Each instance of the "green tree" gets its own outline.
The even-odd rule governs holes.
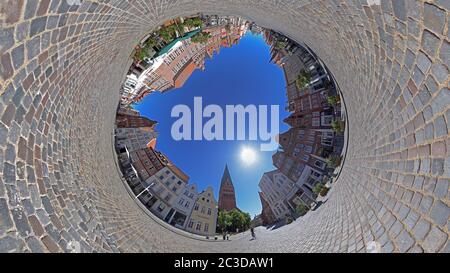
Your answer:
[[[145,43],[145,47],[147,48],[151,48],[155,47],[158,43],[157,39],[156,38],[152,36],[153,37],[148,38],[146,42]]]
[[[306,87],[310,82],[311,80],[311,76],[309,72],[303,69],[302,69],[299,74],[296,80],[296,84],[298,88],[298,89],[302,89]]]
[[[327,165],[331,167],[331,168],[335,168],[341,165],[342,157],[337,155],[332,155],[326,159],[326,161]]]
[[[139,62],[143,60],[147,57],[148,57],[148,53],[146,49],[144,47],[138,46],[135,48],[135,52],[133,57],[135,62]]]
[[[251,223],[251,217],[249,213],[247,213],[241,212],[242,221],[241,230],[246,230],[250,227]]]
[[[207,41],[211,38],[211,34],[206,32],[199,32],[198,34],[194,35],[191,39],[192,42],[195,43],[199,43],[203,44],[207,43]]]
[[[339,96],[335,95],[337,96],[328,96],[327,99],[327,103],[332,106],[336,106],[338,103],[340,99]]]
[[[302,216],[306,214],[309,210],[307,206],[302,203],[300,203],[296,208],[296,212],[300,215]]]
[[[158,31],[158,35],[167,43],[169,43],[174,39],[174,35],[173,28],[169,27],[163,27]]]
[[[190,18],[188,19],[183,23],[188,27],[191,28],[193,28],[203,27],[203,21],[199,18]]]
[[[314,186],[313,191],[315,194],[319,195],[322,190],[324,186],[324,184],[319,182],[320,183],[318,183]]]
[[[345,124],[342,120],[338,119],[333,121],[332,120],[331,126],[334,131],[338,133],[342,133],[343,132],[345,128]]]
[[[231,215],[225,211],[220,210],[219,212],[217,221],[219,229],[223,232],[228,231],[232,224],[232,222]]]
[[[251,222],[251,217],[249,213],[242,212],[236,209],[235,209],[231,211],[219,211],[219,213],[217,221],[219,229],[223,232],[227,231],[231,231],[234,232],[238,229],[241,231],[247,230],[250,226]]]
[[[287,47],[287,43],[286,41],[282,41],[278,40],[275,45],[275,47],[277,50],[281,50],[286,48]]]

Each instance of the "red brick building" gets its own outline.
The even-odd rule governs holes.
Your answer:
[[[158,122],[154,121],[142,116],[138,116],[132,115],[122,114],[118,113],[116,117],[116,123],[118,128],[141,128],[145,127],[153,129],[157,123]]]
[[[165,167],[169,164],[169,160],[161,153],[151,148],[147,148],[130,153],[131,161],[132,159],[132,164],[135,169],[143,181],[147,180],[150,177],[154,175]]]
[[[219,194],[219,199],[218,206],[219,210],[223,210],[228,211],[235,209],[237,209],[236,202],[234,186],[227,166],[226,165],[224,172],[221,182]]]
[[[263,192],[259,192],[259,195],[262,206],[261,218],[262,218],[263,225],[268,225],[274,223],[276,220],[275,216],[269,204],[264,196],[264,194]]]

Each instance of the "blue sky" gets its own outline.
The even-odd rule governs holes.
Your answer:
[[[220,183],[225,164],[228,164],[235,188],[238,207],[242,210],[250,213],[252,217],[261,212],[261,205],[258,194],[258,183],[263,173],[274,169],[271,156],[275,152],[259,152],[259,141],[176,141],[172,139],[171,132],[172,125],[177,119],[171,117],[171,110],[175,105],[184,104],[192,108],[194,97],[201,96],[203,100],[203,105],[214,104],[221,106],[225,113],[225,105],[279,105],[280,111],[280,133],[285,131],[289,128],[281,121],[289,115],[284,109],[286,104],[284,75],[281,69],[275,65],[270,63],[270,52],[261,35],[257,36],[249,33],[241,39],[239,44],[229,48],[224,48],[210,60],[206,60],[206,71],[196,70],[181,89],[172,90],[164,94],[156,92],[149,95],[135,108],[140,111],[142,115],[154,120],[158,121],[157,130],[159,134],[156,149],[161,151],[165,154],[190,177],[190,183],[196,182],[201,191],[210,185],[214,188],[217,201]],[[246,166],[240,159],[240,152],[243,146],[253,147],[258,152],[258,161],[250,166]]]

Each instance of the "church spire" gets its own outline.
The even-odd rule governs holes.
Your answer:
[[[221,184],[221,188],[228,180],[230,184],[234,187],[228,167],[228,165],[226,164],[224,172],[222,177]]]
[[[219,194],[219,202],[218,206],[219,210],[223,210],[228,211],[235,209],[237,209],[236,202],[234,187],[228,167],[227,163],[222,177],[220,189]]]

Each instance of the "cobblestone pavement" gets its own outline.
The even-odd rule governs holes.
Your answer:
[[[376,240],[384,252],[449,252],[450,105],[449,76],[450,61],[449,0],[276,0],[135,0],[131,1],[115,0],[90,1],[80,0],[1,0],[0,8],[0,252],[50,252],[71,251],[79,244],[83,252],[116,252],[231,251],[364,252],[368,243]],[[119,87],[124,78],[133,47],[144,34],[165,19],[199,11],[238,15],[248,18],[310,46],[333,72],[346,99],[350,132],[348,153],[344,168],[326,203],[291,225],[272,231],[258,230],[258,239],[251,242],[242,234],[229,243],[207,242],[187,238],[166,230],[141,211],[127,193],[119,177],[115,174],[111,138],[116,107],[119,100]]]

